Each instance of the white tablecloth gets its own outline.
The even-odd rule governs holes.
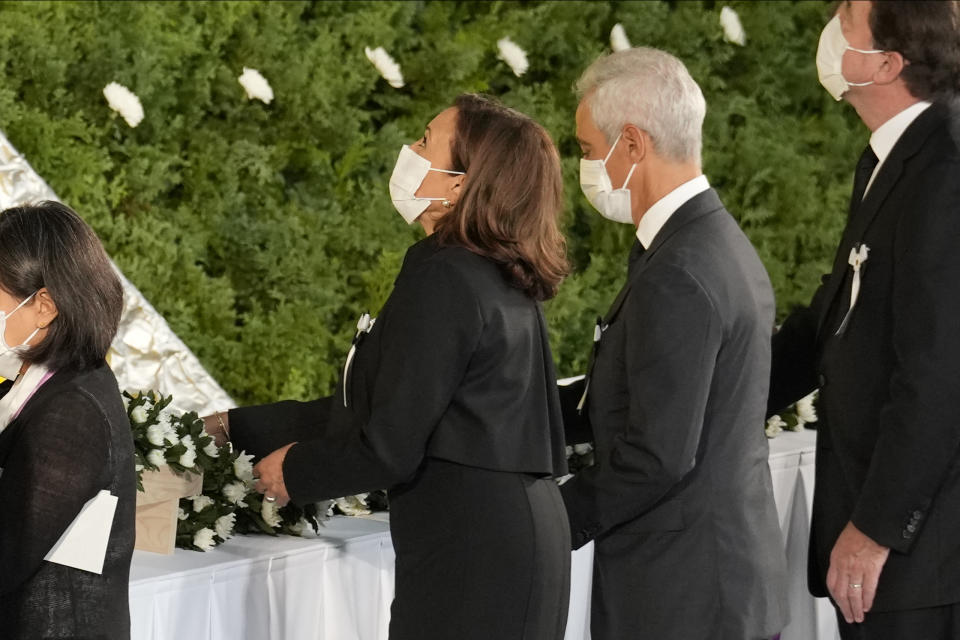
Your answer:
[[[130,597],[133,640],[386,640],[392,596],[394,556],[385,515],[368,518],[334,518],[327,522],[319,538],[240,536],[207,553],[178,550],[171,557],[135,551],[131,574]],[[770,442],[770,464],[791,579],[789,597],[791,622],[782,635],[783,640],[834,640],[837,636],[835,620],[829,603],[809,597],[806,590],[806,556],[812,495],[815,432],[785,433]],[[567,640],[589,640],[589,595],[592,588],[592,543],[573,553]]]

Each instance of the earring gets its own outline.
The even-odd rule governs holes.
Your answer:
[[[454,203],[447,199],[444,199],[441,203],[444,207],[448,208],[452,208],[454,205]]]

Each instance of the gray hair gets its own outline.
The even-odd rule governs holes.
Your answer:
[[[682,62],[671,54],[654,48],[636,47],[601,57],[589,66],[576,83],[575,89],[579,99],[586,100],[597,128],[605,134],[608,143],[612,144],[625,125],[632,124],[650,134],[656,152],[672,161],[700,163],[702,144],[702,126],[706,110],[706,104],[702,92]]]

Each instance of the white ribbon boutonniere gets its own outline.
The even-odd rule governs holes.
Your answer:
[[[348,377],[353,358],[354,358],[358,344],[362,336],[370,332],[375,324],[376,319],[371,317],[369,313],[363,313],[360,317],[357,324],[357,333],[356,333],[346,359],[343,371],[343,397],[344,407],[348,407]]]
[[[840,335],[845,331],[858,298],[861,285],[862,272],[864,265],[868,258],[869,248],[865,243],[859,243],[851,248],[848,259],[848,263],[853,269],[853,278],[851,287],[849,307],[839,327],[836,332],[836,335]]]

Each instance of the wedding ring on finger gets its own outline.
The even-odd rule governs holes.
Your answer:
[[[270,503],[276,502],[277,498],[275,496],[265,495],[264,499],[268,502],[272,502]]]
[[[864,586],[860,583],[850,583],[849,586],[852,589],[860,589]]]

